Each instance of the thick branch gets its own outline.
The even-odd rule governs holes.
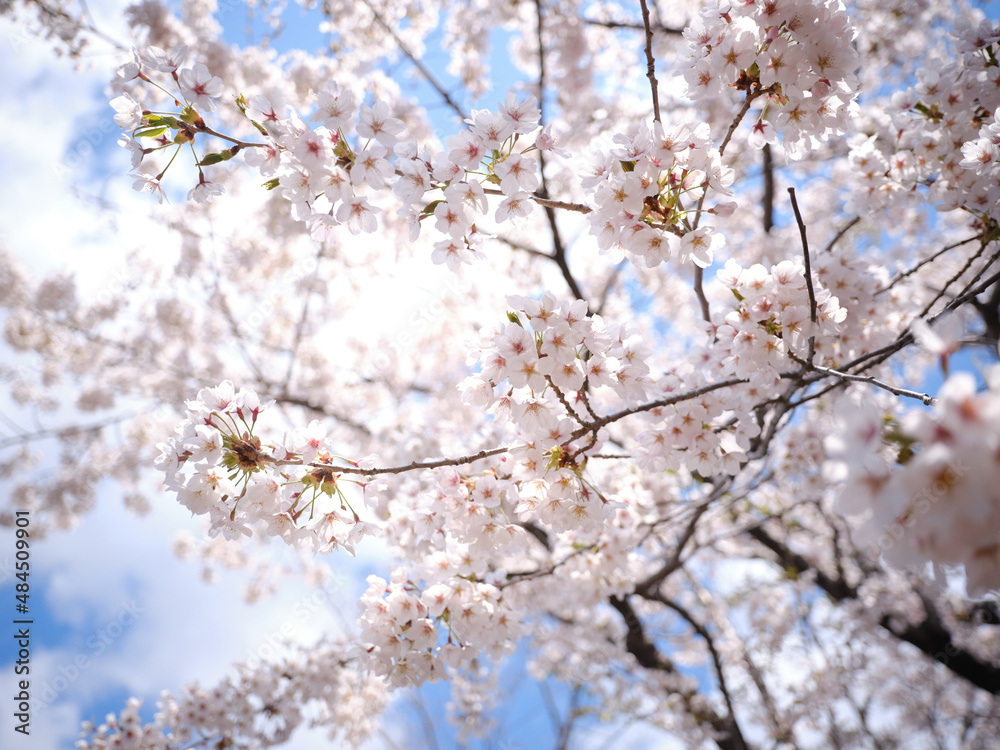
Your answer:
[[[765,143],[762,149],[764,190],[762,198],[762,205],[763,213],[762,220],[765,233],[769,233],[774,225],[773,215],[774,213],[774,195],[775,185],[773,159],[770,144]]]
[[[647,63],[647,74],[650,84],[655,121],[660,122],[660,110],[658,96],[658,83],[655,74],[655,60],[652,49],[653,33],[650,23],[650,17],[647,5],[646,0],[640,0],[646,41],[645,48],[645,52]]]
[[[676,670],[672,662],[664,656],[646,634],[641,621],[627,598],[611,597],[609,602],[621,615],[627,628],[625,645],[628,652],[634,656],[639,664],[647,669],[676,674]],[[747,746],[737,726],[726,717],[721,717],[709,708],[693,716],[697,721],[709,724],[715,733],[714,740],[721,750],[747,750]],[[684,695],[685,701],[689,703],[693,695]]]
[[[915,624],[901,622],[894,617],[887,615],[880,618],[879,625],[898,639],[911,644],[930,657],[938,661],[959,677],[994,695],[1000,694],[1000,669],[956,645],[950,633],[943,624],[932,602],[922,596],[926,615],[922,622]],[[765,531],[761,525],[748,530],[748,535],[773,552],[782,566],[798,574],[814,571],[816,584],[834,601],[840,602],[857,598],[858,590],[841,579],[832,578],[800,555],[792,551]]]

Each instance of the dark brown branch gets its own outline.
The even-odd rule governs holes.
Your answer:
[[[703,319],[707,322],[711,324],[711,318],[709,302],[705,293],[703,284],[704,270],[701,266],[695,265],[694,270],[694,274],[693,289],[698,300]]]
[[[697,635],[704,641],[712,659],[714,671],[727,708],[728,714],[726,721],[732,734],[732,739],[740,745],[745,746],[745,742],[735,716],[732,698],[726,681],[721,658],[715,646],[714,639],[704,625],[697,621],[687,609],[678,603],[657,594],[654,599],[679,615],[692,627]]]
[[[962,268],[949,279],[945,283],[936,295],[924,308],[919,314],[921,318],[928,314],[936,302],[944,296],[950,286],[961,277],[984,252],[989,243],[984,241],[977,252],[970,256]],[[993,256],[971,282],[974,283],[996,259],[998,253],[995,253]]]
[[[422,469],[438,468],[446,466],[458,466],[507,452],[507,446],[481,451],[475,454],[453,458],[444,458],[431,461],[417,462],[416,461],[404,466],[366,469],[355,467],[336,466],[318,463],[310,463],[306,465],[318,468],[329,469],[338,474],[350,474],[366,476],[373,476],[387,474],[397,474]],[[302,461],[288,460],[273,461],[277,465],[301,465]]]
[[[954,643],[951,633],[944,626],[936,609],[930,600],[922,596],[926,616],[921,623],[913,624],[902,622],[890,615],[881,616],[878,624],[895,637],[912,645],[970,683],[994,695],[1000,694],[1000,669]],[[760,525],[747,530],[748,535],[774,553],[782,567],[800,574],[813,572],[817,586],[836,602],[857,599],[858,590],[841,579],[833,578],[771,536]]]
[[[641,621],[627,598],[611,597],[608,602],[621,614],[627,628],[625,647],[641,666],[647,669],[673,674],[677,673],[673,663],[663,655],[646,634]],[[737,726],[726,718],[720,716],[708,707],[692,717],[697,721],[708,724],[715,732],[714,741],[721,750],[747,750],[747,746]],[[695,693],[682,696],[689,705]]]
[[[555,208],[573,211],[584,214],[590,214],[593,209],[583,204],[559,201],[547,199],[538,192],[530,197],[537,204],[544,207]],[[484,193],[489,195],[504,196],[505,194],[501,190],[494,188],[484,188]]]
[[[807,360],[808,366],[812,366],[815,350],[815,341],[817,310],[817,305],[811,271],[811,263],[806,228],[798,206],[794,188],[789,186],[788,191],[797,225],[799,230],[803,252],[806,285],[810,304],[810,320],[812,324],[812,329],[809,341],[809,354]]]
[[[645,30],[646,25],[633,22],[605,20],[584,18],[582,20],[585,24],[615,29]],[[683,35],[684,29],[682,28],[668,27],[660,23],[650,24],[655,32],[677,35]]]
[[[764,233],[769,233],[774,225],[773,217],[774,211],[774,198],[775,184],[773,163],[773,159],[770,144],[765,143],[762,149],[763,168],[763,177],[764,187],[762,199],[763,217],[762,217]]]
[[[572,294],[578,299],[586,301],[578,282],[570,270],[567,258],[567,252],[559,230],[554,207],[541,202],[548,201],[549,195],[546,174],[546,162],[544,152],[538,151],[541,184],[537,194],[545,212],[552,238],[553,250],[553,259],[557,265]],[[545,104],[546,70],[545,61],[546,57],[543,36],[544,20],[542,8],[542,0],[535,0],[536,14],[536,26],[539,62],[538,96],[540,115],[539,125],[545,126]]]
[[[839,370],[811,364],[789,351],[790,358],[815,372],[840,378],[845,381],[870,384],[896,395],[920,400],[925,405],[933,405],[937,400],[928,394],[912,390],[896,387],[869,375],[861,375],[845,373]]]
[[[697,523],[713,502],[723,495],[732,484],[732,477],[726,477],[700,505],[696,508],[676,543],[674,552],[666,562],[656,571],[640,582],[635,585],[635,593],[642,596],[652,595],[659,585],[683,565],[682,555],[688,543],[693,537],[697,527]]]
[[[748,382],[742,379],[735,378],[703,386],[686,392],[635,407],[627,409],[602,417],[598,417],[587,423],[586,427],[573,433],[571,440],[575,440],[588,432],[595,431],[606,425],[630,415],[664,406],[668,406],[696,398],[707,393],[723,388]]]
[[[655,60],[652,49],[653,33],[650,23],[650,16],[646,0],[640,0],[645,34],[645,52],[647,63],[647,77],[650,83],[654,115],[654,119],[657,123],[661,121],[658,94],[658,84],[655,73]]]

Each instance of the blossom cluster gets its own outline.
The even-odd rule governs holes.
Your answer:
[[[838,503],[844,514],[861,516],[856,535],[859,544],[895,567],[910,567],[927,563],[964,566],[967,591],[972,596],[982,595],[1000,585],[1000,459],[1000,369],[987,372],[988,389],[979,393],[974,375],[967,372],[955,373],[941,386],[933,410],[914,409],[898,420],[887,420],[873,407],[849,403],[840,410],[842,425],[840,432],[827,440],[827,451],[832,457],[826,468],[827,478],[845,481]]]
[[[176,436],[157,446],[161,452],[154,465],[165,474],[164,486],[177,493],[177,501],[196,515],[208,515],[210,535],[234,539],[258,533],[282,538],[288,544],[319,552],[342,547],[353,554],[357,541],[378,530],[360,518],[343,493],[340,484],[351,481],[340,476],[331,464],[337,459],[325,427],[317,421],[287,434],[273,445],[264,444],[253,432],[260,416],[271,404],[262,404],[254,391],[236,389],[229,380],[216,387],[201,389],[196,400],[187,402],[188,415],[177,427]]]
[[[481,239],[475,222],[491,210],[487,194],[502,196],[492,215],[497,224],[527,216],[534,206],[532,197],[540,184],[539,161],[530,154],[535,150],[566,154],[557,148],[551,133],[538,127],[540,112],[533,96],[520,101],[511,93],[496,111],[477,109],[467,121],[469,127],[447,138],[446,149],[435,153],[406,136],[404,121],[393,116],[385,100],[360,101],[353,90],[330,80],[316,95],[317,105],[308,122],[294,110],[278,113],[264,94],[236,101],[263,140],[251,143],[227,137],[236,145],[198,160],[200,181],[189,197],[203,202],[222,192],[221,186],[205,178],[203,168],[228,160],[240,152],[291,204],[291,216],[308,224],[313,239],[326,239],[337,226],[345,225],[352,234],[377,232],[383,207],[375,196],[390,190],[400,204],[399,215],[408,222],[412,240],[419,235],[421,222],[433,219],[435,228],[445,237],[434,244],[433,261],[454,269],[476,257]],[[152,151],[190,142],[201,133],[217,135],[205,123],[198,110],[213,111],[224,86],[202,63],[177,71],[187,52],[182,47],[169,53],[150,47],[143,57],[133,50],[132,59],[118,70],[120,79],[152,82],[142,70],[171,72],[186,103],[179,117],[150,113],[128,92],[112,99],[118,125],[132,132],[118,142],[132,152],[134,168]],[[155,177],[138,175],[134,188],[162,194],[161,173]],[[145,147],[140,139],[152,139],[157,145]]]
[[[689,208],[703,201],[709,187],[723,197],[730,197],[734,172],[722,165],[720,151],[712,146],[710,128],[704,123],[693,128],[684,124],[666,127],[657,121],[650,129],[644,122],[630,135],[619,134],[613,137],[617,146],[599,157],[581,183],[596,209],[588,216],[591,234],[596,236],[600,250],[624,251],[634,262],[653,267],[672,258],[681,263],[691,262],[701,267],[711,265],[715,251],[724,247],[724,238],[708,226],[694,228],[689,221]],[[736,203],[728,201],[707,209],[710,214],[729,215],[735,210]]]
[[[239,746],[270,747],[285,744],[297,728],[305,723],[329,727],[332,737],[339,737],[354,746],[361,744],[376,731],[378,713],[387,705],[389,693],[385,682],[344,659],[345,644],[322,643],[309,649],[306,653],[281,661],[265,661],[252,665],[237,665],[237,675],[224,677],[214,688],[204,688],[195,683],[187,684],[177,696],[165,691],[157,704],[158,709],[152,721],[144,723],[140,713],[142,701],[131,697],[118,717],[111,713],[98,726],[86,721],[77,750],[168,750],[179,747],[209,746],[218,747]]]
[[[802,262],[787,260],[767,268],[759,263],[745,268],[731,258],[717,274],[719,281],[731,292],[735,304],[720,323],[711,327],[711,340],[686,367],[699,366],[695,372],[677,370],[662,377],[651,390],[653,400],[668,399],[684,390],[727,379],[747,381],[726,391],[714,391],[670,405],[647,410],[643,415],[650,427],[638,434],[640,466],[653,470],[688,470],[705,476],[737,473],[746,461],[752,439],[761,431],[752,413],[757,399],[779,393],[782,374],[802,369],[812,353],[814,363],[820,363],[832,355],[849,313],[829,290],[816,279],[811,301]],[[829,277],[838,269],[849,278],[857,268],[831,263]],[[812,321],[812,300],[815,300],[815,325]]]
[[[576,441],[586,434],[585,424],[596,417],[591,400],[594,393],[606,388],[626,404],[637,404],[646,397],[649,369],[645,360],[649,353],[640,336],[619,325],[609,325],[598,315],[588,315],[586,302],[577,300],[559,303],[554,295],[547,293],[538,301],[521,296],[508,296],[509,321],[500,328],[488,328],[480,332],[481,342],[469,361],[480,364],[480,372],[461,384],[466,402],[490,411],[499,422],[512,422],[524,442],[545,451],[564,450],[571,453],[580,452]]]
[[[815,325],[803,264],[799,261],[784,260],[768,269],[759,263],[744,269],[736,260],[729,260],[717,277],[733,293],[738,305],[725,316],[725,323],[717,328],[716,335],[722,375],[733,375],[769,390],[778,382],[781,373],[796,365],[790,359],[806,360],[809,356],[809,339],[813,340],[814,350],[828,348],[836,339],[848,312],[826,287],[816,284],[813,293],[815,304]]]
[[[818,145],[832,134],[841,134],[857,109],[858,81],[854,74],[860,60],[851,43],[856,36],[841,0],[782,0],[774,2],[736,1],[708,8],[684,31],[691,48],[691,62],[685,73],[689,95],[696,100],[715,95],[730,87],[755,95],[763,94],[765,103],[748,139],[755,148],[777,141],[779,133],[786,151],[793,156]]]
[[[377,576],[368,576],[369,587],[361,600],[362,613],[359,619],[361,649],[370,655],[373,673],[384,676],[392,686],[403,687],[441,679],[449,669],[460,669],[485,652],[495,657],[510,651],[519,634],[517,615],[504,600],[501,590],[491,583],[456,576],[425,583],[422,589],[408,578],[406,569],[393,570],[389,583]]]
[[[954,39],[961,56],[950,64],[933,57],[916,74],[916,82],[910,89],[893,93],[889,127],[873,136],[854,138],[851,157],[863,188],[850,199],[848,210],[869,213],[909,199],[917,185],[928,185],[928,197],[942,211],[962,207],[985,220],[1000,222],[1000,64],[1000,25],[985,19],[974,25],[964,19],[956,24]]]

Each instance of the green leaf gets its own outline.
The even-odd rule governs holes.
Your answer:
[[[422,215],[432,215],[437,205],[446,202],[443,200],[434,200],[426,205],[421,212]]]
[[[175,129],[179,127],[179,124],[177,118],[170,116],[164,116],[153,114],[146,115],[146,119],[151,125],[160,126],[164,126]]]
[[[197,166],[208,166],[220,163],[227,160],[227,158],[223,153],[211,153],[205,155],[199,162],[195,162]]]
[[[134,138],[156,138],[168,131],[171,127],[166,126],[151,128],[139,131],[134,134]]]

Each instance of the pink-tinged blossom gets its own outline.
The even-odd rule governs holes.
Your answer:
[[[569,159],[571,156],[570,152],[558,146],[558,138],[551,133],[552,129],[550,123],[542,129],[537,136],[534,145],[538,149],[543,152],[552,153],[563,158]]]
[[[1000,160],[1000,146],[985,138],[975,140],[964,143],[961,148],[963,158],[960,164],[963,168],[972,170],[979,174],[988,173]]]
[[[122,133],[117,140],[118,145],[128,150],[130,154],[131,166],[134,169],[139,166],[146,152],[140,142],[127,133]]]
[[[248,148],[243,151],[244,159],[248,165],[258,168],[262,176],[269,177],[276,173],[281,163],[281,153],[276,143],[271,138],[266,138],[260,146]]]
[[[471,131],[483,142],[485,148],[492,150],[498,150],[507,139],[514,134],[514,123],[502,114],[485,110],[473,111],[472,119],[467,121],[472,125]]]
[[[118,67],[116,73],[116,77],[124,82],[131,81],[137,78],[141,71],[141,60],[137,49],[133,47],[129,52],[129,60]]]
[[[350,169],[351,183],[356,186],[366,184],[377,191],[383,189],[395,171],[392,164],[385,157],[387,151],[385,147],[377,144],[373,144],[356,154],[354,163]]]
[[[778,134],[772,123],[760,117],[752,127],[748,140],[749,145],[754,148],[761,149],[766,144],[775,144],[778,140]]]
[[[522,191],[530,193],[535,191],[539,186],[538,164],[535,160],[515,153],[498,162],[494,166],[494,172],[501,180],[500,187],[504,194],[510,196]]]
[[[340,224],[331,213],[313,213],[307,221],[310,238],[317,242],[324,242],[333,239],[336,235],[336,231]]]
[[[530,133],[537,127],[542,113],[537,106],[537,101],[534,95],[518,102],[515,93],[510,91],[507,95],[504,103],[499,105],[499,112],[511,122],[515,133],[522,134]]]
[[[198,203],[209,203],[213,201],[215,197],[225,194],[225,189],[222,185],[208,180],[202,175],[199,180],[199,182],[187,195],[187,200],[193,200]]]
[[[682,264],[689,260],[698,266],[705,268],[713,262],[714,254],[725,245],[725,239],[721,234],[715,233],[713,227],[701,227],[688,233],[681,238],[679,251]]]
[[[516,221],[529,215],[533,208],[534,204],[529,193],[523,192],[519,192],[505,198],[498,207],[495,213],[495,219],[499,224],[509,220]]]
[[[435,227],[438,231],[449,235],[456,240],[464,236],[471,227],[471,222],[462,204],[455,205],[447,201],[436,204],[434,211]]]
[[[353,124],[356,106],[353,92],[349,89],[341,88],[336,82],[330,81],[317,93],[318,103],[318,110],[311,116],[310,120],[320,122],[331,131],[336,132],[340,129],[350,130]]]
[[[446,198],[449,202],[464,205],[475,213],[485,213],[488,209],[488,202],[482,185],[470,177],[469,179],[453,183],[446,188],[444,192]]]
[[[363,103],[360,110],[360,121],[357,126],[357,134],[363,138],[375,139],[384,146],[391,147],[396,143],[397,137],[404,129],[404,123],[400,120],[392,117],[387,103],[378,99],[371,107]]]
[[[347,225],[352,234],[367,233],[375,232],[379,226],[375,215],[380,209],[370,205],[365,198],[356,196],[346,200],[339,208],[337,212],[337,220]]]
[[[221,96],[225,88],[222,79],[212,75],[207,66],[202,63],[197,63],[193,67],[180,70],[178,74],[178,81],[184,98],[197,110],[212,112],[216,111],[215,99]]]
[[[425,193],[431,186],[430,177],[426,164],[420,159],[405,159],[396,163],[400,173],[393,186],[393,192],[400,200],[407,204],[415,203],[423,199]]]
[[[187,57],[188,49],[186,45],[180,45],[174,47],[167,51],[155,46],[151,46],[147,47],[144,57],[148,66],[154,70],[165,73],[174,73],[183,64]]]
[[[278,137],[285,134],[284,120],[265,95],[256,95],[249,102],[246,109],[246,115],[253,121],[260,125],[273,136]]]
[[[165,197],[160,180],[156,177],[139,174],[134,174],[130,176],[137,177],[133,183],[133,189],[139,192],[148,192],[153,194],[157,199],[158,203],[162,203]]]
[[[110,100],[111,106],[119,113],[114,116],[114,121],[122,128],[128,130],[133,130],[143,125],[145,121],[142,108],[136,100],[129,93],[124,93]]]
[[[296,139],[292,148],[292,153],[301,165],[308,171],[318,171],[324,169],[333,159],[333,146],[330,136],[330,132],[323,127],[316,130],[308,130]]]

